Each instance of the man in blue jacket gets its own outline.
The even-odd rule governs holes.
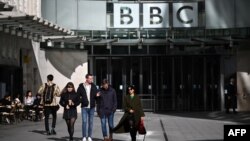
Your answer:
[[[112,133],[109,133],[109,136],[108,135],[106,125],[106,120],[108,120],[109,130],[109,132],[114,128],[114,114],[116,110],[117,106],[117,101],[116,92],[109,84],[108,80],[106,79],[105,78],[102,82],[102,87],[100,93],[97,94],[98,99],[98,103],[97,110],[99,116],[101,120],[102,131],[104,139],[104,141],[107,141],[112,140]]]
[[[77,92],[81,97],[81,101],[82,125],[82,133],[83,137],[82,141],[92,141],[92,140],[93,120],[94,116],[96,101],[96,96],[98,91],[95,84],[93,84],[93,76],[92,74],[88,74],[85,76],[86,80],[84,83],[79,84],[79,86],[77,90]],[[88,121],[88,131],[87,129],[87,119]],[[88,135],[87,133],[88,132]]]

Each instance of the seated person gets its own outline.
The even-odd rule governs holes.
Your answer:
[[[29,90],[28,90],[25,97],[24,102],[24,106],[26,113],[27,120],[29,117],[29,111],[33,109],[34,97],[32,96],[32,92]]]
[[[8,114],[11,110],[11,106],[12,104],[11,100],[11,96],[9,95],[5,95],[3,99],[0,100],[0,105],[5,106],[1,108],[0,112],[8,112]]]
[[[38,94],[36,95],[36,99],[34,100],[33,107],[35,111],[35,121],[39,121],[38,120],[40,114],[40,111],[43,111],[43,105],[41,103],[41,96],[42,95]]]
[[[20,97],[19,93],[15,99],[14,98],[14,103],[16,106],[16,108],[21,109],[23,108],[23,105],[19,98]]]

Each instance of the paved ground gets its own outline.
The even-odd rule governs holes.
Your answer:
[[[173,112],[164,114],[146,113],[146,119],[145,125],[147,129],[146,141],[216,141],[223,140],[223,126],[226,124],[250,124],[250,113],[226,114],[219,112],[199,112],[179,113]],[[53,135],[49,136],[45,135],[44,128],[44,121],[37,122],[33,122],[25,120],[20,123],[9,125],[4,125],[0,124],[0,140],[3,141],[43,141],[47,140],[56,141],[68,141],[68,135],[65,122],[62,118],[62,114],[59,114],[58,117],[56,130],[58,135]],[[94,141],[102,141],[102,136],[100,122],[99,118],[95,116],[94,121],[94,129],[93,133]],[[81,117],[80,114],[75,126],[75,140],[81,140]],[[126,141],[130,140],[129,134],[114,134],[114,141]],[[117,112],[115,116],[115,124],[118,122],[122,115],[122,112]],[[138,141],[143,141],[143,135],[138,135]]]

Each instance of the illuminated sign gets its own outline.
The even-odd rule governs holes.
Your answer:
[[[114,4],[114,27],[119,28],[139,28],[139,4]]]
[[[169,4],[167,3],[155,3],[151,4],[147,3],[146,4],[142,4],[143,8],[142,16],[142,20],[140,20],[140,4],[124,4],[118,3],[120,4],[114,4],[114,28],[137,28],[141,27],[146,28],[168,28],[170,25],[170,20],[174,21],[173,22],[173,27],[194,27],[198,26],[198,7],[197,3],[173,3],[173,12],[172,19],[169,18]]]
[[[169,26],[169,9],[169,5],[165,3],[166,4],[143,4],[143,27],[146,28],[168,28]]]
[[[173,14],[174,12],[173,19],[173,23],[174,27],[194,27],[198,26],[198,8],[197,3],[173,3]]]

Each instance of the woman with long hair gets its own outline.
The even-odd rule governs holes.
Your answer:
[[[64,107],[63,117],[65,120],[68,128],[69,138],[70,136],[70,141],[73,141],[74,127],[75,122],[77,118],[77,108],[76,108],[80,103],[80,97],[76,92],[74,86],[75,85],[71,82],[69,82],[65,87],[62,92],[61,95],[60,101],[60,105]]]
[[[116,133],[125,133],[129,132],[131,137],[131,139],[132,141],[136,141],[136,135],[138,130],[139,122],[142,121],[143,123],[145,115],[142,108],[141,103],[139,96],[135,94],[135,87],[132,85],[128,87],[128,90],[129,94],[124,97],[123,106],[124,110],[124,114],[117,126],[113,129],[113,132]]]
[[[26,115],[26,119],[27,119],[31,118],[29,113],[31,112],[29,111],[33,109],[34,100],[35,100],[32,94],[32,91],[28,90],[26,93],[24,100],[24,107]]]

